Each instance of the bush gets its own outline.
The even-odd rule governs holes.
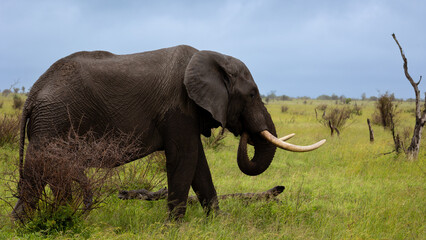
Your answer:
[[[338,135],[340,135],[340,131],[342,131],[346,124],[348,119],[350,119],[350,118],[352,114],[352,110],[349,108],[345,106],[346,107],[340,108],[336,107],[332,108],[328,111],[324,111],[321,120],[319,120],[324,126],[329,127],[331,131],[332,136],[336,131]]]
[[[53,235],[62,232],[70,231],[74,233],[78,233],[81,232],[81,227],[83,223],[81,216],[73,211],[73,208],[68,205],[60,207],[54,211],[47,209],[42,209],[35,214],[32,218],[31,221],[26,224],[21,226],[22,227],[18,230],[22,233],[33,233],[37,232],[46,235]]]
[[[24,104],[24,102],[16,93],[13,97],[13,106],[12,104],[13,109],[21,109]]]
[[[0,110],[3,106],[3,102],[4,104],[3,100],[1,103],[0,101]]]
[[[390,94],[387,92],[383,95],[382,95],[377,99],[375,112],[373,113],[372,118],[372,122],[375,124],[383,126],[385,128],[390,128],[392,125],[392,121],[395,121],[395,116],[398,114],[397,109],[397,104],[394,104],[395,99],[394,94]]]
[[[352,111],[348,108],[346,107],[340,108],[337,107],[333,108],[325,114],[324,119],[327,123],[328,125],[328,121],[330,121],[332,125],[336,128],[340,130],[344,127],[347,121],[351,116]]]
[[[91,132],[79,135],[72,129],[67,136],[63,138],[46,139],[40,142],[43,147],[31,148],[31,162],[26,161],[26,169],[32,169],[32,178],[43,184],[35,186],[25,179],[20,179],[22,184],[20,194],[21,200],[28,201],[25,197],[38,196],[38,203],[33,214],[28,215],[22,219],[24,231],[39,231],[49,234],[56,231],[66,231],[73,227],[91,210],[99,206],[105,198],[116,192],[124,185],[129,186],[131,181],[147,183],[151,185],[142,185],[148,189],[152,189],[165,178],[164,171],[157,171],[147,172],[152,163],[145,163],[145,171],[137,173],[141,168],[130,170],[123,170],[123,168],[113,168],[134,159],[141,150],[141,144],[136,141],[137,137],[120,133],[108,133],[101,137]],[[44,184],[49,185],[50,189],[44,187]],[[156,160],[165,158],[156,157]],[[125,175],[131,173],[130,177]],[[165,165],[164,161],[160,165]]]
[[[346,98],[345,100],[345,104],[351,104],[349,103],[353,100],[350,98]]]
[[[283,105],[281,107],[281,112],[283,113],[287,112],[289,108],[287,107],[289,106]]]
[[[362,115],[362,107],[357,105],[357,103],[355,103],[352,109],[352,114],[354,114],[360,116]]]
[[[328,105],[326,104],[321,104],[316,107],[318,110],[325,111],[327,109]]]
[[[18,116],[3,115],[3,116],[0,120],[0,146],[2,146],[6,144],[14,144],[18,143],[19,135],[19,126],[20,120]]]

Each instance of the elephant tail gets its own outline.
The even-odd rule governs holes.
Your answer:
[[[27,100],[25,103],[21,117],[20,122],[20,132],[19,151],[19,174],[21,179],[23,176],[23,167],[24,157],[25,141],[26,127],[30,116],[31,110],[28,106],[29,101]]]

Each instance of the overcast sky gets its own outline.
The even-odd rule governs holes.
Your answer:
[[[422,0],[298,0],[228,1],[124,1],[86,0],[76,1],[42,0],[36,1],[0,0],[0,89],[9,88],[12,83],[19,81],[17,87],[30,87],[49,66],[59,59],[76,51],[106,50],[116,54],[126,54],[185,44],[201,49],[217,51],[241,59],[249,68],[262,94],[267,94],[275,90],[277,95],[302,96],[316,97],[322,94],[334,94],[360,98],[362,93],[373,96],[390,91],[400,98],[414,97],[413,89],[404,76],[401,56],[391,34],[395,33],[406,54],[410,74],[417,81],[420,75],[426,75],[426,1]],[[422,92],[426,91],[426,81],[419,86]]]

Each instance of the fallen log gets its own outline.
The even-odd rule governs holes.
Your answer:
[[[137,199],[149,201],[154,201],[164,199],[166,199],[168,195],[168,190],[165,188],[163,188],[158,191],[154,192],[149,191],[145,189],[135,190],[120,190],[118,196],[121,200]],[[237,193],[221,195],[218,196],[219,199],[235,198],[239,199],[248,200],[276,200],[276,197],[284,191],[285,187],[283,186],[277,186],[264,192],[256,193]],[[188,204],[193,204],[198,202],[197,196],[188,196]]]

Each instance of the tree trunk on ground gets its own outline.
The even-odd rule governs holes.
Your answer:
[[[168,195],[168,189],[164,188],[156,192],[151,192],[147,190],[143,189],[139,190],[130,190],[128,191],[124,190],[120,190],[118,197],[123,200],[133,199],[137,199],[150,201],[154,201],[162,199],[166,199]],[[277,186],[264,192],[258,193],[238,193],[222,195],[218,196],[218,199],[236,198],[246,200],[276,200],[276,197],[284,191],[285,187],[283,186]],[[188,199],[188,204],[193,204],[198,202],[197,196],[189,196]]]
[[[411,77],[408,72],[407,60],[399,43],[396,38],[395,34],[391,34],[397,44],[404,62],[403,66],[405,75],[408,80],[412,86],[415,92],[416,100],[415,99],[416,107],[416,122],[412,139],[411,143],[406,152],[408,159],[417,159],[418,154],[419,152],[422,129],[424,127],[426,120],[426,92],[425,95],[425,109],[421,113],[420,98],[420,91],[418,87],[422,79],[421,75],[419,80],[416,84]]]

